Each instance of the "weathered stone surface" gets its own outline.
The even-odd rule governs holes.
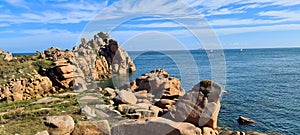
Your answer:
[[[213,129],[209,127],[203,127],[202,134],[203,135],[217,135]]]
[[[86,105],[81,109],[82,113],[83,113],[88,117],[86,118],[90,119],[97,116],[94,108],[92,108],[87,105]]]
[[[165,117],[172,119],[176,121],[185,121],[201,127],[206,126],[214,129],[217,128],[217,120],[220,108],[220,99],[221,95],[222,87],[217,84],[213,82],[208,80],[204,80],[199,83],[193,87],[192,91],[188,92],[181,100],[180,99],[176,105],[176,109],[170,111]]]
[[[134,88],[134,92],[138,99],[146,99],[145,101],[149,101],[154,103],[157,106],[163,109],[171,110],[174,106],[176,103],[177,99],[185,93],[183,89],[180,88],[180,80],[177,78],[168,77],[170,76],[167,72],[160,68],[153,70],[148,73],[142,75],[132,82],[130,84],[130,88]]]
[[[175,122],[167,119],[161,118],[157,117],[159,118],[153,118],[137,120],[127,120],[121,121],[113,126],[111,131],[113,135],[130,135],[128,134],[137,135],[145,134],[150,135],[163,135],[167,134],[178,135],[201,135],[201,129],[196,127],[193,125],[189,123],[179,122]]]
[[[8,52],[3,54],[5,54],[5,55],[3,59],[4,61],[8,61],[8,62],[12,60],[13,60],[13,58],[12,53]]]
[[[110,97],[111,100],[112,98],[116,97],[116,93],[114,89],[107,87],[105,88],[99,92],[106,96]]]
[[[51,135],[70,135],[74,129],[75,124],[73,118],[71,116],[67,115],[65,116],[49,116],[44,118],[43,121],[45,125],[50,129],[48,130]]]
[[[110,129],[110,128],[109,124],[107,120],[102,120],[100,121],[80,121],[77,123],[75,128],[73,132],[72,131],[72,135],[109,135],[111,134]]]
[[[9,101],[7,102],[13,101],[26,100],[34,98],[39,98],[50,95],[56,92],[52,91],[53,88],[52,83],[48,77],[45,77],[40,75],[36,73],[31,79],[21,78],[16,80],[12,80],[5,85],[0,87],[0,101]]]
[[[136,104],[137,100],[137,99],[134,94],[130,91],[124,90],[122,90],[118,92],[116,97],[115,98],[116,101],[120,103],[129,104]]]

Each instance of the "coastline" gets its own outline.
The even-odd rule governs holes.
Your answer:
[[[36,75],[42,73],[44,75],[50,74],[46,72],[48,72],[52,70],[47,71],[49,70],[43,71],[43,69],[44,68],[52,68],[58,71],[57,73],[55,70],[55,76],[61,76],[65,77],[64,80],[63,80],[60,80],[56,82],[53,81],[50,83],[55,84],[59,84],[58,90],[53,93],[55,94],[62,93],[66,90],[63,89],[72,89],[72,85],[65,85],[64,81],[69,79],[65,76],[73,72],[76,73],[78,72],[72,71],[75,69],[67,68],[61,68],[64,67],[68,67],[70,64],[68,62],[62,61],[57,61],[61,59],[56,59],[53,63],[56,66],[52,67],[39,67],[39,70],[42,70],[42,71],[38,71],[39,73],[33,73]],[[55,59],[56,52],[55,52],[53,56],[51,51],[58,51],[61,54],[68,54],[63,56],[64,60],[65,58],[70,59],[67,61],[72,61],[69,57],[68,51],[60,51],[54,48],[55,49],[51,48],[46,51],[50,52],[49,56],[45,56],[47,60],[47,57],[52,57]],[[39,59],[44,59],[42,55],[44,54],[42,53],[37,52],[33,57],[39,57],[37,58],[33,58],[34,60]],[[120,95],[116,93],[120,92],[117,89],[116,88],[113,92],[109,94],[116,95]],[[43,98],[39,96],[48,97],[50,94],[47,93],[46,95],[40,95],[32,98],[41,98]],[[218,132],[217,134],[221,131],[218,131],[216,126],[212,126],[209,128],[215,129],[214,132]],[[100,75],[97,77],[109,78],[110,75],[104,76]],[[81,89],[85,87],[82,87],[76,90],[82,91],[80,90],[87,90],[85,89]],[[169,111],[172,109],[168,107],[165,108],[168,109],[163,111]],[[102,90],[99,89],[104,89],[106,88],[100,88],[96,91],[102,91]],[[204,134],[204,130],[203,126],[201,130]],[[84,40],[83,39],[82,44],[86,44]],[[180,91],[178,86],[173,86],[175,87]],[[22,79],[20,80],[16,79],[16,81],[21,81],[22,83]],[[15,97],[13,97],[13,100],[18,99]],[[103,65],[103,61],[101,61],[102,64],[99,65],[103,66]],[[179,96],[178,93],[179,92],[174,92],[178,94],[175,96]],[[89,119],[88,115],[86,115],[87,118],[84,119]],[[108,100],[104,102],[110,102],[110,100]],[[16,96],[20,99],[19,95]],[[162,74],[164,74],[164,71],[162,71]],[[49,81],[46,83],[50,84]],[[132,117],[137,117],[135,116],[129,116]],[[120,72],[120,70],[116,70],[119,72]],[[49,89],[53,89],[52,87]],[[36,78],[39,79],[40,77]],[[94,90],[91,91],[95,91],[95,88]],[[10,91],[14,92],[13,90]],[[88,108],[85,109],[89,110]],[[54,88],[57,89],[57,88],[58,87]],[[141,90],[143,89],[141,88],[140,88]],[[109,93],[107,90],[106,93],[108,92]],[[105,95],[106,94],[102,95],[105,96]],[[104,98],[107,99],[107,98],[108,97]],[[29,101],[31,99],[30,97]],[[109,54],[104,54],[107,55]],[[126,67],[127,68],[130,66]],[[103,73],[102,71],[101,74]],[[44,82],[39,82],[42,83]],[[85,83],[80,83],[83,84]],[[111,94],[114,93],[116,94]],[[198,128],[197,131],[198,133]],[[52,66],[52,62],[51,64]],[[54,70],[52,71],[54,72]],[[169,76],[168,74],[167,76]],[[41,80],[43,80],[42,78]],[[74,86],[76,86],[75,84]],[[44,88],[43,90],[45,90]],[[174,96],[173,94],[172,96]],[[181,96],[183,96],[182,94]],[[37,99],[33,99],[35,100]],[[172,104],[174,104],[173,102]],[[162,108],[164,108],[163,106]],[[57,74],[58,73],[60,74]],[[55,80],[55,77],[54,78]],[[26,81],[26,78],[25,79]],[[100,80],[101,82],[101,79]],[[233,135],[233,132],[232,133]]]

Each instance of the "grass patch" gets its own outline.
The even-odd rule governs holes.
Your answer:
[[[70,115],[76,123],[79,120],[85,119],[84,115],[80,113],[80,107],[77,101],[76,96],[66,96],[62,97],[62,101],[44,104],[31,104],[38,99],[33,99],[31,100],[14,102],[10,103],[4,102],[0,103],[0,135],[20,134],[29,135],[33,135],[40,131],[46,130],[47,128],[42,122],[42,118],[46,116],[53,116]]]

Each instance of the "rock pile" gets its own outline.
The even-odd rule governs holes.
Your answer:
[[[14,80],[12,80],[8,83],[0,87],[0,101],[5,101],[12,102],[10,101],[28,100],[34,98],[39,98],[48,96],[54,93],[58,93],[59,92],[56,88],[52,86],[52,84],[51,80],[47,77],[42,76],[38,74],[36,74],[30,79],[22,78]]]
[[[139,100],[139,102],[150,102],[161,108],[165,111],[168,111],[172,109],[179,98],[180,96],[184,95],[185,91],[185,90],[180,88],[181,83],[179,79],[177,78],[171,77],[170,78],[168,73],[162,69],[158,68],[150,72],[151,73],[144,74],[132,82],[130,83],[130,87],[135,93]]]

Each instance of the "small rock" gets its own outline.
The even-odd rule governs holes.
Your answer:
[[[63,99],[51,97],[46,97],[41,99],[40,99],[37,101],[32,103],[35,104],[45,104],[53,102],[63,101],[61,100]]]
[[[88,118],[89,119],[93,117],[96,117],[96,114],[95,110],[87,105],[85,105],[82,109],[82,111]]]
[[[49,135],[48,131],[41,131],[43,132],[39,132],[34,135]]]
[[[251,119],[241,116],[239,116],[239,118],[237,120],[239,124],[245,124],[254,123],[255,121]]]
[[[268,135],[266,134],[265,134],[257,132],[248,132],[247,135]],[[273,134],[275,135],[277,133]],[[277,134],[280,135],[280,133]]]

